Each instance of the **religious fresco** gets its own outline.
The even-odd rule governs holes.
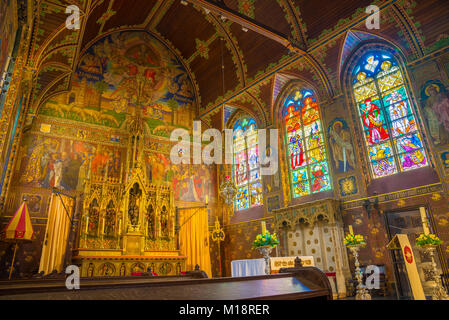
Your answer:
[[[142,32],[126,31],[111,34],[97,42],[84,53],[74,76],[72,88],[70,93],[60,95],[47,101],[40,110],[40,114],[48,116],[116,128],[124,127],[127,115],[133,115],[138,110],[145,119],[151,134],[159,136],[169,137],[172,130],[179,127],[186,128],[191,128],[193,119],[195,101],[192,84],[186,71],[180,62],[169,49],[148,33]]]
[[[333,161],[335,169],[339,172],[343,173],[351,171],[355,168],[355,160],[354,149],[352,141],[349,127],[347,123],[343,118],[337,117],[330,124],[328,128],[328,132],[329,144],[332,154]]]
[[[449,152],[447,151],[440,153],[440,157],[442,164],[443,170],[444,168],[445,175],[449,175]]]
[[[411,105],[402,74],[397,62],[390,54],[381,52],[368,52],[355,67],[353,73],[353,90],[355,102],[358,107],[362,126],[365,134],[365,141],[368,151],[373,177],[382,177],[394,174],[401,171],[406,171],[426,166],[428,165],[427,158]]]
[[[7,68],[6,63],[14,45],[17,28],[14,22],[14,10],[11,4],[12,0],[4,0],[0,2],[0,74]]]
[[[421,103],[424,118],[432,141],[436,146],[449,144],[449,95],[443,84],[439,81],[435,80],[431,80],[424,85],[421,91]]]
[[[92,177],[107,177],[119,180],[121,172],[121,162],[123,157],[121,149],[102,145],[60,138],[47,137],[39,135],[31,136],[27,146],[23,147],[24,153],[16,168],[17,181],[24,186],[29,186],[41,188],[50,188],[54,187],[64,190],[73,190],[82,191],[84,187],[84,181],[90,173]]]
[[[175,165],[171,163],[169,155],[155,152],[145,152],[145,162],[147,177],[152,183],[169,184],[172,186],[175,200],[180,201],[197,202],[201,202],[205,200],[206,195],[210,198],[215,196],[216,175],[214,167],[211,165],[200,164],[202,165],[184,164]]]

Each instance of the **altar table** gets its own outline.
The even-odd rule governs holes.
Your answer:
[[[235,260],[231,262],[231,267],[232,277],[243,277],[261,275],[265,275],[265,268],[266,266],[264,258],[260,259]]]

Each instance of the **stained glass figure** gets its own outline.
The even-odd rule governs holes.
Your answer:
[[[418,168],[428,165],[428,163],[424,149],[418,130],[412,108],[412,103],[409,97],[401,70],[397,62],[391,55],[380,52],[370,52],[364,56],[354,68],[353,77],[353,89],[355,102],[358,106],[360,117],[365,134],[365,140],[368,150],[372,172],[375,178],[387,176],[399,172]]]
[[[237,191],[235,203],[235,207],[237,211],[248,209],[252,207],[263,205],[262,194],[262,185],[260,171],[258,139],[256,124],[255,120],[250,118],[242,118],[236,122],[233,129],[234,133],[234,142],[233,146],[234,152],[234,181],[237,187]]]
[[[312,90],[294,90],[286,100],[283,115],[286,132],[287,155],[289,164],[293,198],[297,198],[303,196],[331,189],[327,160],[327,156],[319,111],[319,106]]]

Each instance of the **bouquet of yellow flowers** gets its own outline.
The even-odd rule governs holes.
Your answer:
[[[365,244],[365,240],[363,236],[361,235],[347,234],[345,238],[344,239],[344,244],[347,246],[356,245],[360,245]]]
[[[271,234],[267,231],[263,234],[261,234],[257,235],[256,239],[253,243],[251,248],[256,249],[259,247],[268,246],[274,247],[278,245],[280,243],[277,237],[276,233]]]
[[[419,246],[433,245],[436,246],[442,244],[442,241],[434,234],[422,234],[417,238],[416,239],[416,244]]]

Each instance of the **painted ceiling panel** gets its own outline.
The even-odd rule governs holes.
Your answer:
[[[307,35],[310,43],[316,41],[325,30],[332,30],[338,23],[350,18],[358,11],[364,12],[366,8],[372,3],[372,0],[356,0],[334,1],[326,1],[324,4],[323,1],[301,0],[293,0],[298,7],[299,5],[301,17],[307,28]]]

